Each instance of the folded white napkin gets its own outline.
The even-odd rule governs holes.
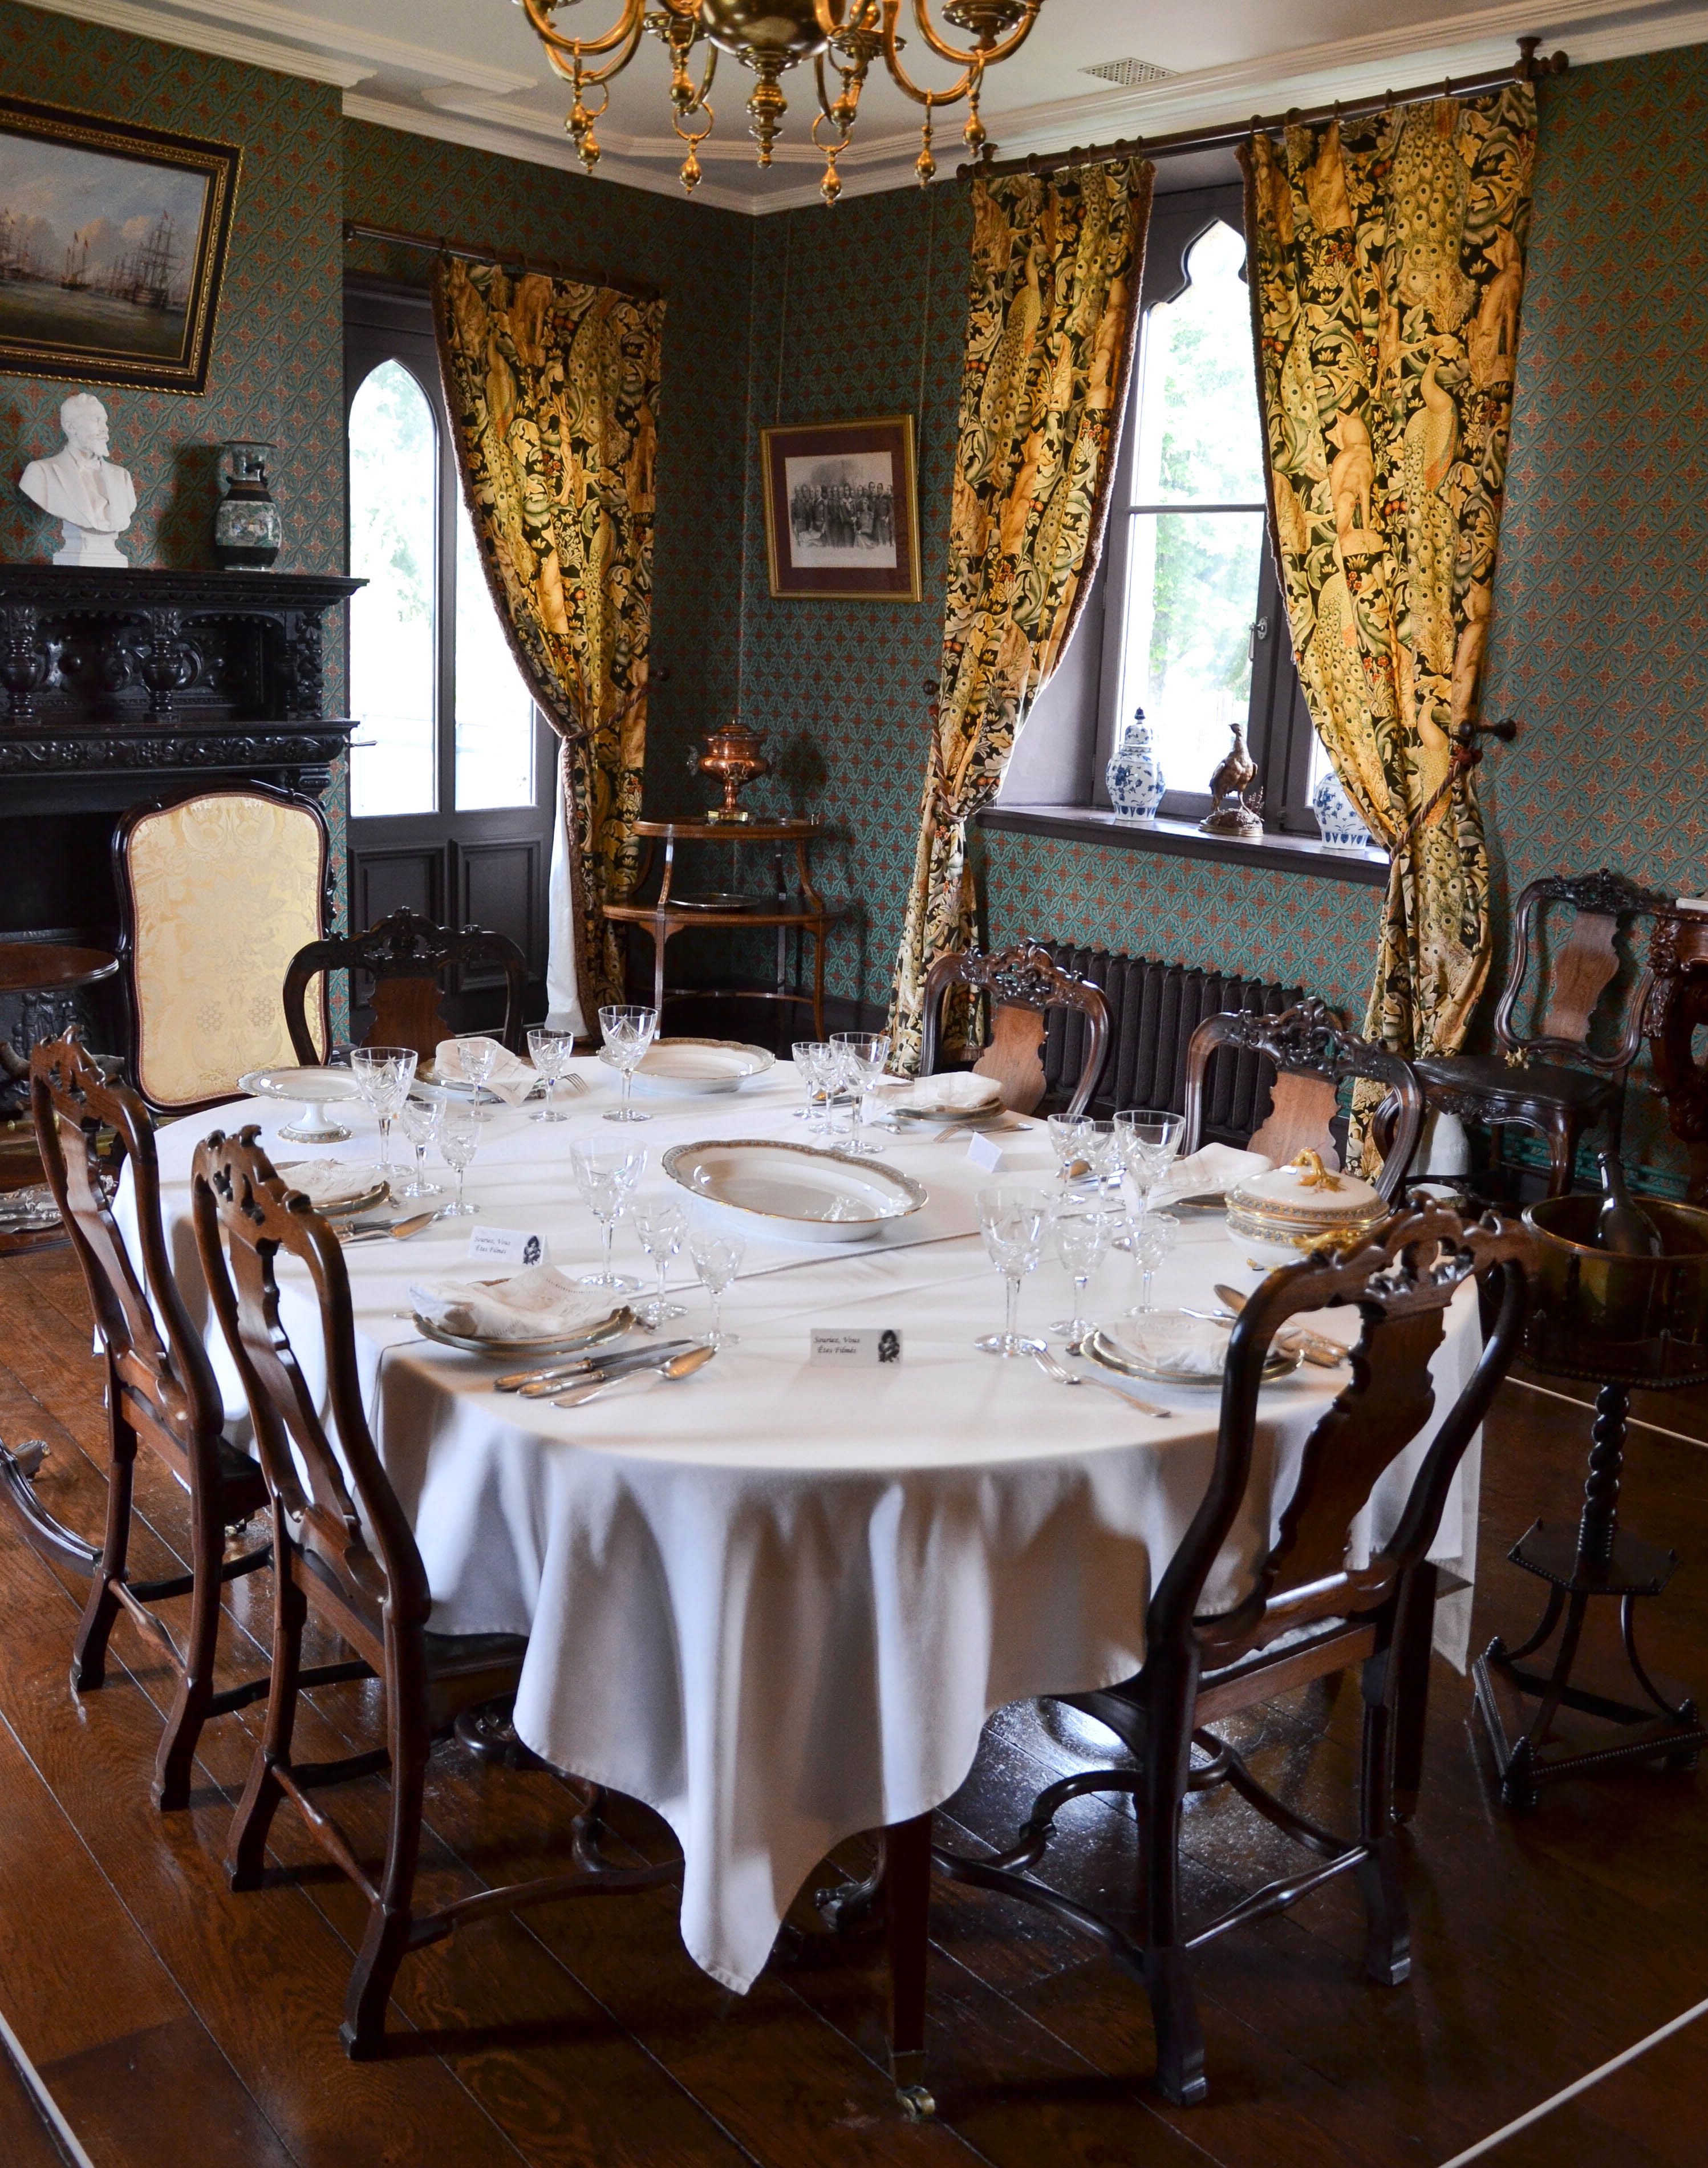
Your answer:
[[[933,1113],[962,1113],[995,1109],[1001,1103],[1000,1087],[994,1079],[965,1071],[950,1071],[905,1081],[895,1092],[895,1103],[906,1109]]]
[[[359,1165],[326,1156],[280,1166],[277,1170],[287,1187],[305,1194],[316,1210],[325,1211],[369,1193],[379,1177],[371,1165]]]
[[[408,1291],[417,1314],[448,1331],[467,1337],[498,1340],[561,1339],[589,1329],[609,1315],[614,1305],[607,1292],[577,1287],[553,1266],[543,1265],[491,1282],[411,1283]]]
[[[1183,1318],[1178,1312],[1160,1312],[1126,1320],[1106,1330],[1118,1352],[1153,1369],[1188,1378],[1220,1378],[1225,1368],[1228,1345],[1228,1333],[1215,1325]]]
[[[1274,1163],[1263,1155],[1212,1142],[1189,1156],[1175,1162],[1157,1193],[1156,1203],[1163,1206],[1186,1198],[1226,1191],[1247,1177],[1267,1171]]]
[[[521,1105],[540,1080],[538,1071],[490,1038],[471,1036],[468,1039],[450,1039],[439,1042],[435,1049],[434,1066],[437,1076],[443,1081],[467,1080],[463,1049],[469,1044],[496,1047],[497,1055],[491,1074],[485,1081],[485,1087],[511,1106]]]

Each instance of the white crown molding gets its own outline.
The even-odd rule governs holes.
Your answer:
[[[29,4],[40,9],[166,44],[216,55],[276,72],[349,89],[377,72],[374,66],[248,36],[221,22],[203,24],[134,0],[28,0]]]
[[[537,87],[541,77],[496,67],[460,56],[422,47],[418,42],[302,13],[268,0],[169,0],[172,7],[256,31],[263,32],[348,58],[372,61],[439,82],[464,84],[478,90],[498,93],[522,92]]]

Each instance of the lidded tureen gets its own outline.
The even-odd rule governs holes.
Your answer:
[[[1280,1264],[1295,1262],[1302,1254],[1324,1246],[1350,1241],[1367,1233],[1387,1218],[1390,1208],[1370,1183],[1350,1173],[1330,1172],[1318,1152],[1308,1148],[1290,1164],[1242,1179],[1228,1194],[1227,1222],[1230,1235],[1255,1262]]]

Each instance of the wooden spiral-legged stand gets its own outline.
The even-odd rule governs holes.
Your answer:
[[[1670,1703],[1650,1676],[1637,1652],[1635,1634],[1636,1601],[1662,1593],[1677,1565],[1676,1553],[1620,1532],[1617,1515],[1631,1392],[1624,1384],[1604,1383],[1598,1394],[1584,1500],[1577,1532],[1536,1522],[1508,1554],[1514,1563],[1551,1584],[1546,1606],[1534,1634],[1510,1651],[1498,1635],[1472,1665],[1476,1701],[1500,1772],[1502,1801],[1515,1811],[1535,1806],[1541,1786],[1567,1776],[1658,1756],[1671,1769],[1692,1769],[1708,1734],[1690,1698]],[[1620,1702],[1570,1685],[1587,1609],[1595,1597],[1618,1598],[1624,1655],[1647,1706]],[[1572,1751],[1550,1741],[1552,1727],[1562,1707],[1601,1718],[1615,1728],[1600,1745]],[[1520,1668],[1523,1661],[1542,1650],[1564,1620],[1550,1671]],[[1528,1699],[1538,1704],[1526,1728],[1518,1720]]]

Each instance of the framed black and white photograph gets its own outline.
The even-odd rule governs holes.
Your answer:
[[[914,426],[910,415],[831,424],[767,428],[762,432],[766,530],[772,594],[779,598],[864,598],[918,602],[920,590]]]
[[[239,147],[0,96],[0,371],[199,395],[204,392],[241,162]]]

